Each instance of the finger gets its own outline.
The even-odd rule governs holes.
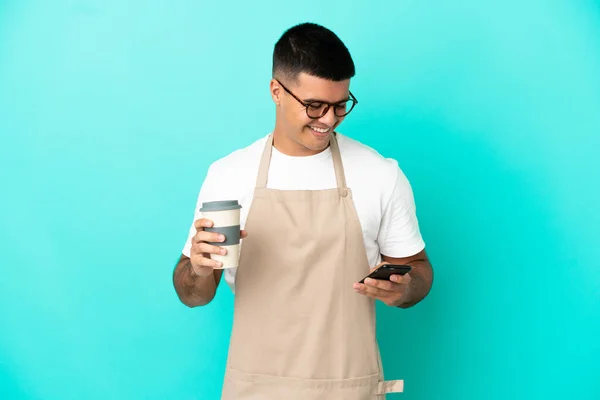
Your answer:
[[[203,228],[208,228],[213,226],[213,221],[210,220],[205,218],[203,218],[196,220],[194,223],[196,230],[203,230]]]
[[[218,268],[222,267],[222,262],[203,256],[201,256],[196,259],[196,257],[194,257],[193,261],[193,265],[198,265],[200,269],[201,268]],[[208,256],[208,254],[205,255]]]
[[[355,284],[356,291],[361,294],[371,297],[379,299],[384,299],[395,293],[387,291],[374,287],[369,286],[365,284]]]
[[[396,285],[399,285],[396,283],[385,280],[381,280],[369,278],[367,278],[364,283],[367,286],[375,288],[378,288],[385,291],[397,291]]]
[[[248,235],[247,231],[243,230],[240,231],[240,236],[242,239],[248,236]]]
[[[380,298],[382,299],[387,297],[391,295],[393,293],[392,292],[384,290],[374,287],[366,285],[364,290],[366,294],[371,296],[372,297],[376,298]]]
[[[382,302],[387,305],[391,306],[397,303],[398,299],[402,297],[400,293],[396,292],[386,292],[391,294],[389,295],[382,295],[378,293],[370,293],[366,290],[362,289],[356,291],[357,293],[373,299],[378,300]]]
[[[361,288],[355,291],[359,294],[370,298],[371,298],[375,300],[379,300],[385,302],[387,302],[387,299],[391,298],[389,297],[385,297],[379,296],[375,294],[367,292],[365,288],[367,287],[363,285],[361,285]]]
[[[397,284],[406,284],[411,280],[410,275],[406,274],[404,275],[391,275],[390,278],[391,281]]]
[[[225,248],[213,245],[207,243],[201,242],[196,245],[195,249],[194,249],[196,254],[208,254],[225,255],[227,254],[227,250]]]
[[[215,268],[221,268],[223,265],[223,263],[217,260],[213,260],[213,259],[207,257],[203,257],[203,258],[201,261],[201,265],[208,267]]]
[[[224,242],[226,238],[222,234],[215,232],[198,231],[196,235],[195,235],[193,239],[193,243],[212,242],[217,242],[215,243]]]

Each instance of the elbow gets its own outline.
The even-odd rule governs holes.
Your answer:
[[[180,302],[184,305],[189,308],[195,308],[205,306],[211,303],[215,296],[215,293],[212,293],[208,296],[200,296],[182,288],[175,286],[175,290],[178,298]]]
[[[410,290],[407,301],[397,307],[405,309],[411,308],[425,300],[431,291],[433,284],[433,269],[430,263],[427,261],[426,268],[422,269],[419,274],[415,274],[413,277],[412,285],[414,285]]]
[[[203,305],[201,302],[193,301],[191,299],[187,299],[183,297],[179,297],[180,302],[184,305],[189,308],[195,308],[199,307]]]
[[[189,308],[195,308],[205,306],[211,303],[212,299],[183,299],[180,298],[180,300],[183,304]]]

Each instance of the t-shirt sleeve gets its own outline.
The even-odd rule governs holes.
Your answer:
[[[416,213],[416,207],[413,192],[409,181],[401,170],[397,167],[397,175],[395,185],[388,203],[384,211],[377,241],[382,255],[395,258],[401,258],[413,256],[425,248],[425,244],[421,234]]]
[[[192,238],[196,235],[196,229],[194,225],[194,222],[201,217],[200,209],[203,202],[209,201],[212,192],[214,192],[215,180],[214,174],[215,175],[213,166],[211,165],[208,170],[206,177],[200,188],[195,207],[193,219],[192,219],[188,233],[188,237],[182,250],[182,254],[190,258],[191,242]]]

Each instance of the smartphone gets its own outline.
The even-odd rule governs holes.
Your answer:
[[[369,275],[362,279],[359,283],[364,283],[365,278],[369,278],[381,280],[390,280],[391,275],[403,275],[411,271],[412,267],[408,265],[399,265],[385,264],[370,273]]]

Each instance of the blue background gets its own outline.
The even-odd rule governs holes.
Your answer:
[[[171,273],[185,241],[199,187],[211,162],[267,133],[273,126],[274,111],[268,88],[273,44],[288,26],[307,20],[327,25],[346,42],[358,66],[351,88],[360,102],[340,130],[398,161],[413,185],[422,230],[436,273],[434,288],[427,300],[409,311],[378,307],[379,334],[387,377],[406,379],[406,393],[389,398],[420,399],[598,399],[600,395],[600,217],[597,208],[600,203],[600,5],[596,0],[482,1],[241,2],[76,0],[48,1],[0,0],[0,267],[0,399],[219,399],[232,315],[232,294],[222,285],[215,301],[205,308],[189,309],[178,302],[171,284]]]

